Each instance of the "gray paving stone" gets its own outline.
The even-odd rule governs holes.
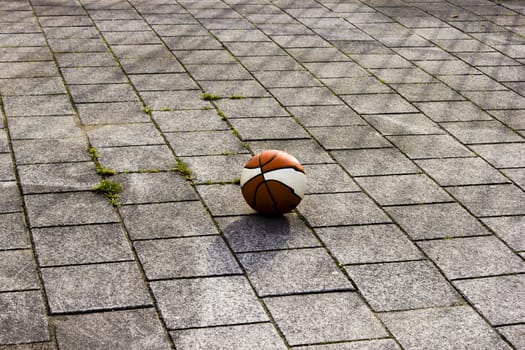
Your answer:
[[[0,130],[0,152],[4,153],[8,153],[9,151],[9,144],[6,132],[7,130],[6,131],[2,130],[1,132]],[[2,122],[2,126],[3,128],[3,124]]]
[[[423,134],[437,134],[444,133],[437,125],[424,115],[423,114],[412,114],[398,114],[388,115],[366,116],[365,119],[383,135],[400,135]]]
[[[166,74],[144,74],[130,75],[129,78],[138,91],[166,91],[175,90],[198,89],[197,84],[190,78],[188,74],[182,73],[170,73]]]
[[[335,263],[323,248],[314,248],[312,249],[288,250],[266,252],[246,253],[238,255],[239,261],[246,271],[249,279],[260,297],[303,293],[353,290],[352,284],[338,269]]]
[[[287,296],[271,298],[267,298],[265,302],[269,310],[285,337],[292,346],[306,344],[359,339],[365,338],[369,339],[386,337],[387,333],[356,293],[327,293],[323,294],[314,294]]]
[[[225,350],[237,348],[246,348],[276,350],[287,349],[282,340],[271,324],[267,323],[243,325],[224,327],[193,329],[175,331],[170,333],[178,349],[185,350],[203,350],[213,348],[219,350]]]
[[[136,204],[156,202],[191,200],[196,199],[196,195],[188,182],[180,175],[174,172],[160,172],[158,173],[142,173],[120,174],[114,177],[114,181],[121,183],[123,188],[119,201],[123,204]]]
[[[26,78],[49,77],[54,77],[58,75],[58,71],[55,65],[50,62],[43,60],[47,60],[47,57],[41,57],[42,62],[19,62],[15,61],[11,62],[9,61],[0,63],[0,78],[6,79],[13,78]],[[10,56],[12,55],[16,55],[16,53],[11,54],[11,51],[7,51],[5,54]],[[26,53],[22,52],[18,54],[22,56]]]
[[[407,350],[422,349],[426,347],[451,350],[459,347],[501,350],[507,350],[511,349],[491,327],[469,306],[460,306],[456,307],[435,308],[388,313],[382,314],[380,317],[401,345]]]
[[[142,241],[135,242],[134,245],[148,280],[189,277],[200,277],[231,274],[238,274],[242,273],[234,257],[229,250],[223,239],[217,235],[213,236]]]
[[[149,30],[150,28],[145,21],[141,20],[125,19],[127,20],[113,19],[109,21],[97,21],[97,25],[98,29],[102,32],[109,32],[130,31],[140,31]]]
[[[88,138],[93,147],[105,147],[126,146],[149,145],[164,144],[164,141],[152,123],[139,123],[135,124],[113,125],[104,125],[87,131]]]
[[[105,198],[94,193],[86,192],[71,192],[67,193],[25,195],[25,201],[28,215],[31,227],[37,227],[99,223],[103,223],[116,222],[116,217],[112,208]]]
[[[172,111],[152,112],[153,119],[164,133],[184,131],[186,132],[195,131],[210,131],[227,130],[228,126],[218,115],[216,111],[212,110],[189,110],[185,111]],[[165,137],[169,138],[168,133]],[[182,134],[174,134],[177,135],[184,135]]]
[[[29,95],[59,94],[66,93],[62,81],[57,77],[46,77],[44,78],[28,78],[6,79],[0,79],[0,93],[4,96]]]
[[[181,73],[185,72],[185,71],[181,64],[172,56],[164,56],[160,57],[152,57],[147,59],[137,58],[130,58],[118,59],[123,68],[126,73],[131,74],[166,73]]]
[[[307,177],[307,188],[306,193],[310,194],[317,193],[351,192],[353,191],[360,192],[359,188],[355,183],[344,171],[338,164],[312,164],[304,166]]]
[[[311,48],[326,47],[330,47],[329,42],[317,35],[275,35],[270,37],[274,41],[280,46],[284,48]]]
[[[524,187],[525,189],[525,173],[523,169],[507,169],[502,172],[513,181],[520,187],[523,189]]]
[[[329,90],[322,87],[310,87],[306,88],[274,88],[269,91],[285,106],[300,106],[307,105],[305,106],[318,105],[338,105],[343,103]]]
[[[337,126],[360,125],[366,125],[365,121],[359,117],[359,115],[345,105],[336,105],[334,106],[311,106],[289,107],[288,109],[297,120],[303,125],[307,127],[324,126]]]
[[[91,84],[89,85],[72,85],[69,87],[72,98],[75,103],[111,102],[139,102],[138,98],[135,94],[130,84]]]
[[[434,101],[443,101],[464,100],[464,98],[456,92],[445,85],[441,83],[435,83],[431,84],[392,84],[391,86],[402,96],[411,102]]]
[[[500,82],[513,81],[523,81],[525,78],[525,74],[521,66],[496,66],[492,67],[480,67],[480,70],[489,76]]]
[[[85,26],[89,26],[93,25],[92,21],[86,16],[39,16],[39,21],[42,27],[54,27],[73,26],[77,26],[81,25]]]
[[[466,62],[472,65],[480,67],[487,66],[504,66],[519,65],[518,62],[498,52],[465,52],[461,53],[457,53],[456,56],[460,58]],[[466,24],[476,24],[471,22],[463,22]]]
[[[509,182],[503,175],[486,162],[480,158],[448,158],[446,159],[436,159],[420,160],[416,162],[422,169],[442,186],[470,185],[483,184],[505,183]]]
[[[412,262],[405,262],[381,264],[346,266],[346,270],[374,311],[388,311],[459,305],[464,303],[462,298],[432,264],[427,261],[414,261]]]
[[[140,103],[126,102],[111,102],[109,103],[89,103],[76,105],[77,110],[82,123],[86,125],[95,124],[120,124],[131,123],[150,122],[149,116],[143,112],[143,107]]]
[[[325,127],[317,127],[308,129],[311,133],[320,143],[325,149],[350,149],[373,148],[388,147],[392,145],[372,128],[365,125],[355,125],[357,126]]]
[[[316,232],[329,250],[341,264],[355,264],[397,261],[419,259],[424,257],[419,251],[401,231],[395,225],[368,225],[366,226],[353,226],[322,228],[316,229]]]
[[[408,174],[419,173],[420,171],[410,160],[395,148],[381,148],[377,149],[348,150],[336,151],[330,152],[340,164],[344,168],[353,176],[381,175]]]
[[[145,104],[149,106],[154,110],[169,109],[200,109],[210,107],[210,103],[201,99],[201,92],[198,90],[183,90],[181,91],[153,91],[141,92],[141,96],[144,100]]]
[[[371,114],[394,113],[405,113],[418,112],[415,108],[398,95],[394,94],[378,94],[374,95],[345,95],[341,97],[356,111],[361,114]]]
[[[392,207],[384,208],[393,218],[395,222],[399,224],[410,237],[415,240],[422,239],[429,239],[484,235],[490,234],[486,228],[470,214],[458,204],[454,203],[446,203],[442,204],[432,204]]]
[[[440,77],[442,81],[455,90],[462,91],[470,90],[474,91],[485,90],[491,91],[492,90],[506,90],[506,87],[494,80],[484,75],[449,75]]]
[[[244,155],[228,155],[197,156],[199,157],[184,157],[180,159],[187,164],[192,171],[192,180],[198,183],[219,182],[219,183],[228,182],[236,182],[239,178],[241,170],[241,165],[247,162],[251,158],[248,154]]]
[[[525,347],[525,339],[523,335],[525,331],[525,326],[521,325],[516,325],[514,326],[509,326],[501,327],[497,328],[498,331],[518,349],[521,349]]]
[[[268,88],[281,87],[310,87],[321,86],[321,83],[317,80],[309,73],[305,71],[291,71],[287,72],[277,71],[262,71],[254,73],[255,78],[263,85]]]
[[[525,240],[523,240],[523,227],[525,227],[525,216],[511,216],[507,217],[502,217],[486,218],[482,219],[482,222],[495,232],[497,236],[504,240],[511,248],[517,251],[525,250]]]
[[[9,119],[10,132],[12,139],[41,139],[79,137],[82,135],[81,129],[76,125],[72,116],[57,116],[59,117],[46,116],[48,117],[40,116],[38,117],[18,117]]]
[[[0,293],[0,324],[3,331],[0,335],[0,344],[12,344],[30,342],[38,342],[50,340],[46,312],[40,291],[20,291],[16,292]]]
[[[315,227],[326,226],[347,225],[380,223],[389,223],[391,220],[366,196],[362,193],[339,193],[335,194],[317,194],[307,195],[299,207],[300,211],[311,225]]]
[[[445,64],[442,63],[442,61],[417,61],[416,64],[428,73],[434,75],[457,75],[476,74],[480,72],[473,67],[462,61],[458,60],[456,61],[449,61]]]
[[[215,155],[237,153],[246,153],[247,151],[243,146],[239,139],[229,130],[222,131],[203,131],[179,133],[166,133],[165,136],[170,145],[171,145],[178,156],[192,156]],[[206,139],[206,143],[202,141]],[[220,120],[218,117],[216,119]]]
[[[514,167],[525,167],[525,143],[509,143],[507,144],[498,144],[476,145],[471,146],[473,150],[490,163],[497,168]]]
[[[183,201],[185,202],[163,203],[122,206],[119,210],[131,239],[145,239],[168,238],[203,235],[212,235],[217,234],[217,230],[201,203],[197,201]],[[173,220],[174,216],[178,220]]]
[[[30,343],[15,345],[5,345],[0,348],[0,349],[5,350],[56,350],[57,348],[56,346],[56,342],[39,342],[37,343]]]
[[[339,342],[331,344],[315,345],[301,347],[298,349],[313,350],[399,350],[400,348],[394,340],[390,339],[382,339],[380,340],[367,340],[351,342]]]
[[[208,35],[208,31],[202,26],[198,24],[159,24],[157,25],[152,25],[152,27],[158,35],[163,37],[166,36],[204,36]]]
[[[38,71],[37,67],[47,67],[45,68],[51,75],[56,75],[58,72],[55,66],[50,62],[36,62],[39,61],[51,61],[52,59],[51,53],[47,47],[12,47],[7,48],[0,48],[0,60],[3,62],[11,62],[9,65],[14,68],[5,72],[2,68],[2,74],[8,75],[2,77],[8,77],[15,72],[15,75],[10,77],[16,77],[19,74],[24,74],[24,70],[23,67],[34,67],[29,71]],[[3,68],[7,67],[7,63],[2,63],[0,66]],[[34,61],[30,62],[22,63],[22,61]],[[11,63],[13,62],[20,62],[18,63]],[[16,66],[19,69],[15,69]]]
[[[440,125],[454,136],[459,139],[459,141],[465,144],[503,142],[524,141],[525,139],[498,121],[473,121],[469,122],[462,122],[444,123]]]
[[[133,260],[133,256],[130,247],[122,230],[118,224],[108,224],[104,225],[92,225],[33,229],[32,232],[35,249],[38,256],[39,266],[43,267],[52,266],[94,263],[111,262]]]
[[[205,65],[185,65],[186,68],[195,80],[251,80],[252,78],[248,72],[239,64],[209,64]]]
[[[118,262],[120,263],[97,264],[47,268],[40,269],[48,300],[51,313],[64,313],[110,309],[128,307],[147,306],[151,305],[151,300],[135,262]]]
[[[169,59],[173,58],[172,54],[165,46],[161,44],[157,45],[142,45],[112,45],[111,49],[116,56],[120,59],[138,58],[142,60],[157,59],[163,58]]]
[[[466,91],[462,94],[471,100],[482,108],[485,109],[516,109],[525,108],[525,98],[519,95],[512,91]]]
[[[97,30],[95,26],[89,26],[81,27],[72,26],[68,27],[44,27],[43,30],[45,33],[47,38],[66,38],[64,39],[71,38],[100,38],[100,35]]]
[[[232,96],[255,97],[269,97],[269,93],[265,89],[264,87],[254,80],[239,80],[237,81],[228,80],[224,81],[200,81],[200,85],[201,85],[204,91],[209,91],[220,96]]]
[[[453,284],[472,302],[474,307],[480,311],[488,320],[493,325],[499,325],[523,322],[525,318],[525,305],[524,301],[525,281],[525,275],[515,275],[511,276],[504,276],[458,281]]]
[[[55,320],[57,343],[62,348],[75,348],[80,350],[95,349],[100,350],[109,348],[117,350],[129,349],[135,347],[147,350],[168,350],[170,346],[163,328],[154,311],[149,309],[118,311],[80,315],[69,315]]]
[[[13,169],[11,158],[10,154],[7,153],[3,154],[0,153],[0,181],[15,181],[15,175]]]
[[[415,204],[438,202],[451,200],[451,197],[442,189],[430,180],[426,175],[420,174],[414,175],[393,175],[377,177],[362,177],[355,179],[372,197],[382,205]]]
[[[397,147],[411,159],[430,158],[461,157],[474,156],[474,154],[464,146],[449,135],[408,135],[404,136],[387,136],[388,140],[395,144]]]
[[[311,231],[296,214],[292,213],[283,216],[274,217],[270,216],[256,215],[229,217],[223,217],[215,218],[218,224],[233,251],[237,253],[269,250],[299,248],[314,247],[319,246],[319,243]]]
[[[234,64],[236,63],[234,56],[225,50],[190,50],[186,51],[175,51],[174,54],[183,64]],[[179,28],[184,26],[173,26]]]
[[[447,278],[452,279],[472,277],[480,277],[500,274],[522,272],[525,270],[525,263],[506,246],[494,236],[488,236],[484,237],[478,237],[458,238],[446,240],[438,240],[418,242],[418,244],[443,272]]]
[[[385,84],[381,83],[380,81],[373,77],[355,77],[351,78],[336,78],[322,79],[320,80],[337,94],[348,94],[371,93],[389,93],[393,92],[392,89]]]
[[[224,42],[261,42],[270,41],[267,35],[263,32],[257,29],[219,29],[215,30],[211,30],[211,32],[219,41]]]
[[[222,49],[221,43],[214,38],[210,36],[190,36],[186,37],[165,37],[164,40],[166,44],[170,50],[207,50]]]
[[[0,251],[0,257],[4,263],[0,267],[0,292],[17,291],[28,289],[38,289],[39,287],[32,254],[30,250],[9,250],[7,251]]]
[[[391,69],[371,69],[370,71],[385,83],[406,83],[404,84],[413,83],[427,83],[436,82],[436,79],[429,74],[419,68],[415,67],[413,68]]]
[[[295,61],[292,57],[279,55],[279,56],[267,56],[252,56],[242,57],[241,60],[242,64],[251,72],[274,71],[284,72],[297,71],[303,71],[304,69],[300,64]]]
[[[118,172],[153,170],[170,170],[174,165],[175,161],[168,147],[163,145],[149,145],[147,146],[132,146],[122,147],[100,148],[98,151],[101,163],[106,167],[117,171]]]
[[[363,67],[369,69],[376,69],[399,68],[410,68],[414,65],[409,61],[398,55],[394,54],[355,54],[351,56],[353,60]]]
[[[92,159],[86,151],[87,145],[85,141],[81,139],[44,139],[22,140],[13,140],[12,144],[17,165],[26,164],[61,162],[88,161]]]
[[[61,69],[64,79],[67,84],[90,84],[113,83],[126,83],[127,80],[121,69],[117,67],[83,67],[81,68],[63,68]]]
[[[29,246],[26,235],[26,230],[24,220],[22,213],[11,213],[7,214],[0,214],[0,249],[16,249],[29,248]]]
[[[289,54],[300,62],[304,63],[311,62],[327,62],[348,61],[348,57],[341,53],[338,49],[334,48],[296,48],[287,50],[288,54]]]
[[[238,57],[257,56],[285,56],[286,52],[276,44],[273,42],[229,42],[224,44],[232,53],[234,55]]]
[[[467,101],[452,102],[444,101],[442,102],[431,102],[415,103],[416,107],[418,108],[435,122],[469,121],[482,120],[492,120],[491,116],[489,115],[471,102]]]
[[[95,186],[100,179],[95,173],[94,164],[91,162],[77,163],[44,164],[32,165],[21,165],[17,167],[23,194],[77,191],[88,190]]]
[[[157,300],[159,309],[168,329],[177,329],[226,325],[267,321],[268,317],[264,312],[244,276],[229,276],[227,277],[213,277],[193,279],[186,279],[152,282],[150,285]]]
[[[247,98],[245,99],[224,99],[216,101],[216,104],[222,112],[223,111],[228,118],[261,117],[280,117],[289,116],[285,109],[279,105],[279,104],[274,98]]]
[[[15,116],[40,116],[63,115],[68,115],[72,114],[72,110],[71,105],[66,95],[59,95],[41,96],[35,95],[37,96],[9,96],[3,98],[4,107],[6,116],[10,117]]]
[[[18,191],[17,183],[13,181],[6,182],[0,182],[0,212],[4,213],[13,212],[17,212],[21,210],[21,206],[19,190]]]
[[[355,63],[350,61],[345,62],[331,62],[329,65],[323,62],[315,63],[309,63],[303,64],[307,69],[318,78],[341,78],[362,77],[369,76],[369,73]]]
[[[197,190],[213,216],[238,215],[253,214],[254,210],[250,208],[244,200],[239,186],[231,184],[224,185],[202,185],[196,186]]]
[[[364,40],[344,40],[342,41],[332,41],[333,45],[343,52],[347,54],[364,54],[368,53],[373,54],[387,54],[392,52],[392,51],[378,42],[374,40],[362,41]]]
[[[248,141],[259,140],[284,139],[305,138],[309,138],[309,136],[301,126],[294,121],[290,116],[286,118],[253,118],[233,119],[230,121],[235,129],[239,132],[241,139]]]
[[[447,190],[470,210],[474,215],[478,216],[512,215],[525,213],[525,194],[517,186],[510,185],[486,185],[459,187],[452,187]]]
[[[68,52],[72,53],[85,52],[106,52],[107,48],[102,40],[98,38],[97,39],[85,38],[72,38],[64,39],[48,39],[47,41],[50,48],[52,52],[57,53],[64,53]],[[67,25],[73,25],[72,23]],[[77,16],[74,17],[78,18]]]
[[[419,48],[398,48],[394,49],[398,54],[404,57],[409,60],[454,60],[455,57],[438,47],[421,47]]]

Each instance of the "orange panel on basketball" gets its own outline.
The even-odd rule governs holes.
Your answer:
[[[268,188],[275,203],[274,204],[273,213],[285,213],[290,211],[294,209],[301,202],[301,198],[294,193],[293,189],[292,189],[279,181],[270,180],[265,182]]]
[[[260,166],[259,159],[260,155],[258,154],[257,154],[249,160],[245,165],[244,167],[246,168],[250,168],[250,169],[259,167]]]
[[[262,166],[263,173],[273,170],[285,168],[293,168],[299,171],[304,172],[304,168],[299,162],[298,160],[286,153],[282,152],[278,152],[278,154],[270,161]]]
[[[246,201],[251,207],[255,209],[254,207],[256,202],[256,194],[258,187],[262,185],[264,186],[264,178],[261,174],[251,179],[242,186],[241,191]]]
[[[259,154],[259,165],[262,167],[269,163],[270,162],[282,152],[275,150],[265,150],[261,152]]]

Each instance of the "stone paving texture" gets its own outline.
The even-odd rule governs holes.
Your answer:
[[[167,349],[524,350],[525,342],[525,0],[0,0],[0,350]],[[309,179],[305,198],[295,211],[278,218],[258,215],[244,202],[237,182],[241,168],[251,154],[270,147],[287,151],[303,162]],[[115,206],[91,189],[104,179],[123,185]]]

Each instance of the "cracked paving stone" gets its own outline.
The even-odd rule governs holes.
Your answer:
[[[335,263],[322,247],[311,249],[288,250],[239,254],[238,257],[257,293],[261,297],[277,295],[348,290],[353,290],[352,285],[340,271]]]
[[[212,277],[193,279],[185,279],[151,282],[150,285],[157,300],[161,315],[165,322],[168,329],[177,329],[216,326],[268,321],[268,318],[244,276],[227,276],[225,277]]]
[[[387,313],[381,314],[380,317],[404,349],[411,350],[428,348],[443,349],[457,349],[458,345],[464,348],[502,350],[511,350],[510,346],[469,306],[459,306],[455,307],[434,308]]]
[[[60,267],[42,268],[41,273],[49,304],[51,313],[65,313],[100,310],[129,307],[148,306],[152,304],[150,297],[135,262],[118,262],[102,264],[82,265]]]
[[[423,256],[420,252],[401,231],[395,225],[367,225],[365,226],[353,226],[322,228],[317,228],[315,231],[330,251],[341,264],[359,264],[421,259]]]
[[[494,236],[486,236],[482,237],[471,237],[442,240],[423,241],[416,244],[435,262],[449,279],[477,277],[523,272],[525,271],[525,263],[504,244]]]
[[[276,323],[283,333],[285,337],[292,346],[306,344],[349,340],[381,338],[387,336],[387,332],[356,293],[348,292],[297,295],[267,298],[265,302]]]
[[[525,193],[518,187],[510,184],[508,185],[482,185],[459,187],[451,187],[446,190],[455,197],[468,209],[476,216],[491,216],[508,215],[525,214]]]
[[[134,310],[116,311],[78,315],[68,315],[55,320],[57,344],[63,349],[94,350],[108,349],[123,350],[137,347],[146,350],[169,350],[170,346],[166,335],[161,323],[152,308]]]
[[[182,202],[164,203],[133,205],[122,206],[119,210],[131,239],[145,239],[168,238],[204,235],[214,235],[218,233],[203,205],[197,201],[184,201]],[[171,220],[174,216],[178,220]]]

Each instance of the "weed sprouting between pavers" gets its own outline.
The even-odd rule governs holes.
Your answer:
[[[216,95],[212,93],[202,93],[201,95],[201,99],[207,101],[213,101],[222,99],[223,98],[219,95]]]
[[[97,175],[98,174],[102,176],[111,176],[116,174],[116,171],[112,169],[103,167],[99,160],[99,156],[97,151],[95,147],[91,147],[87,150],[91,157],[92,159],[95,163]]]
[[[113,206],[118,206],[120,205],[117,200],[119,195],[122,191],[122,186],[118,183],[105,179],[104,179],[95,186],[90,189],[94,192],[101,194],[106,197]]]
[[[187,180],[191,180],[192,176],[192,171],[187,164],[181,161],[177,160],[177,162],[175,166],[170,170],[175,171],[184,176]]]

